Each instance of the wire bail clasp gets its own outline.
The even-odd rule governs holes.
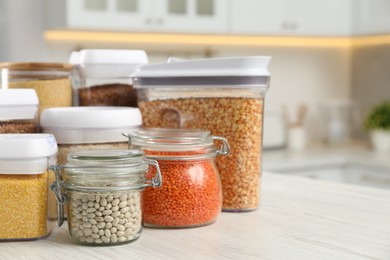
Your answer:
[[[62,169],[61,165],[53,165],[49,167],[49,169],[54,171],[56,178],[56,179],[50,186],[50,188],[53,192],[57,201],[57,222],[58,226],[62,226],[62,225],[64,221],[64,206],[66,199],[66,198],[62,192],[61,185],[63,181],[63,179],[61,173],[61,169]]]
[[[145,159],[145,162],[149,165],[151,165],[155,167],[156,169],[156,174],[152,179],[147,181],[146,183],[148,186],[152,186],[153,188],[157,188],[161,187],[162,183],[162,177],[160,168],[158,162],[155,160],[149,159]]]
[[[230,152],[230,146],[226,138],[218,136],[212,136],[212,139],[215,140],[221,141],[222,143],[218,150],[216,151],[217,155],[228,155]]]

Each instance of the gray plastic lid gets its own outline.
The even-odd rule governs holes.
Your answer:
[[[158,85],[169,85],[173,86],[178,85],[251,85],[268,85],[270,75],[268,67],[271,57],[267,56],[248,56],[246,57],[216,58],[192,60],[183,60],[175,58],[170,58],[167,63],[151,64],[138,67],[135,72],[131,75],[136,88],[142,88],[149,85],[157,86]]]

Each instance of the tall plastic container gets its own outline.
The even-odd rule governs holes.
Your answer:
[[[146,53],[142,50],[123,50],[101,49],[87,49],[77,52],[73,52],[70,57],[69,62],[75,65],[72,74],[74,89],[74,105],[79,106],[120,106],[137,107],[137,96],[132,84],[128,79],[128,75],[134,71],[137,66],[147,64],[148,60]]]
[[[55,138],[51,135],[47,134],[0,134],[0,218],[1,222],[0,229],[0,241],[31,240],[42,238],[48,235],[51,229],[48,220],[48,169],[49,165],[54,164],[57,151],[57,146]]]
[[[169,63],[146,65],[139,68],[132,76],[133,84],[137,91],[144,128],[178,128],[205,129],[210,131],[212,135],[225,137],[231,146],[230,155],[217,158],[216,162],[220,175],[223,193],[223,201],[222,210],[227,211],[249,211],[258,208],[259,202],[261,167],[263,118],[264,96],[269,87],[270,75],[267,67],[271,57],[256,56],[254,57],[219,58],[183,61],[176,61]]]

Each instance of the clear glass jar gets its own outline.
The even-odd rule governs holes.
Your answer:
[[[47,217],[48,209],[48,165],[55,163],[55,158],[57,151],[57,147],[56,142],[53,136],[48,134],[0,134],[0,224],[0,241],[34,240],[46,237],[53,228]]]
[[[61,227],[63,220],[63,206],[66,201],[68,216],[68,229],[73,241],[79,244],[95,246],[105,246],[125,244],[136,240],[140,237],[142,229],[141,198],[141,191],[150,186],[154,188],[160,187],[162,180],[157,161],[145,159],[142,150],[96,150],[94,151],[81,151],[68,154],[68,164],[55,166],[56,180],[51,187],[55,194],[58,204],[58,223]],[[155,165],[156,175],[149,179],[145,178],[148,165]]]
[[[0,63],[0,89],[17,88],[31,88],[36,90],[39,100],[39,113],[43,110],[50,107],[67,107],[72,105],[72,97],[71,72],[72,67],[70,64],[54,63]]]
[[[142,129],[129,136],[131,147],[143,149],[147,158],[156,159],[159,164],[164,182],[160,189],[146,188],[142,196],[142,205],[144,221],[144,226],[158,228],[182,228],[202,226],[213,223],[217,218],[221,210],[222,199],[221,194],[221,186],[218,171],[215,164],[215,157],[219,154],[228,154],[229,147],[225,138],[211,136],[209,131],[200,130],[168,129]],[[222,148],[217,150],[214,144],[214,139],[222,143]],[[150,170],[147,175],[153,176],[156,171]]]
[[[146,53],[142,50],[85,49],[78,52],[73,52],[70,58],[70,63],[75,64],[72,75],[74,88],[74,106],[118,106],[137,107],[137,95],[128,76],[140,65],[147,64],[148,60]]]
[[[221,178],[223,197],[223,210],[236,212],[256,210],[259,206],[260,190],[262,143],[264,100],[265,94],[269,87],[270,75],[267,68],[270,57],[239,57],[235,58],[221,58],[183,61],[177,61],[170,63],[145,65],[139,68],[137,72],[132,75],[134,86],[137,90],[144,128],[151,128],[157,127],[170,128],[207,129],[213,135],[226,137],[232,148],[229,156],[219,157],[216,161]]]

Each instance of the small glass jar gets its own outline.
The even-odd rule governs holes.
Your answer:
[[[34,240],[46,237],[50,233],[52,225],[51,226],[47,218],[48,208],[48,165],[55,163],[55,158],[57,151],[57,147],[56,142],[53,136],[48,134],[0,134],[0,241]]]
[[[75,65],[72,74],[74,89],[74,106],[118,106],[137,107],[137,95],[128,76],[140,65],[148,64],[148,58],[144,50],[125,50],[103,49],[88,49],[71,53],[69,62]]]
[[[52,107],[67,107],[72,105],[72,96],[71,73],[72,66],[70,64],[54,63],[0,63],[0,88],[4,89],[13,88],[31,88],[36,90],[39,100],[39,113],[44,109]]]
[[[18,134],[37,133],[39,129],[37,121],[37,114],[39,106],[38,98],[35,89],[0,89],[0,134]]]
[[[147,158],[151,158],[158,161],[164,183],[160,189],[146,188],[142,196],[142,205],[144,220],[144,226],[158,228],[183,228],[203,226],[214,222],[221,211],[221,186],[218,171],[215,164],[215,157],[220,154],[228,154],[229,148],[226,139],[210,135],[209,131],[193,129],[142,129],[129,136],[131,147],[143,149]],[[222,146],[220,150],[215,149],[214,140],[222,141]],[[155,170],[149,170],[148,175],[153,176]]]
[[[140,67],[131,77],[138,96],[138,104],[142,114],[143,128],[167,128],[206,129],[210,131],[212,135],[221,136],[227,139],[232,148],[230,155],[217,158],[216,162],[221,178],[223,197],[223,211],[241,212],[254,210],[258,208],[260,199],[260,189],[264,100],[265,95],[269,87],[270,75],[267,67],[271,57],[265,56],[218,58],[176,61],[166,63],[145,65]]]
[[[54,166],[56,174],[56,180],[51,186],[58,203],[58,223],[60,227],[63,222],[63,204],[67,202],[68,222],[68,229],[73,241],[79,244],[95,246],[105,246],[125,244],[136,240],[140,237],[142,228],[142,219],[140,198],[143,189],[150,186],[154,188],[160,187],[162,181],[158,163],[153,160],[145,159],[142,150],[96,150],[94,151],[80,151],[69,154],[67,164]],[[148,165],[154,165],[157,174],[150,179],[145,178]]]

